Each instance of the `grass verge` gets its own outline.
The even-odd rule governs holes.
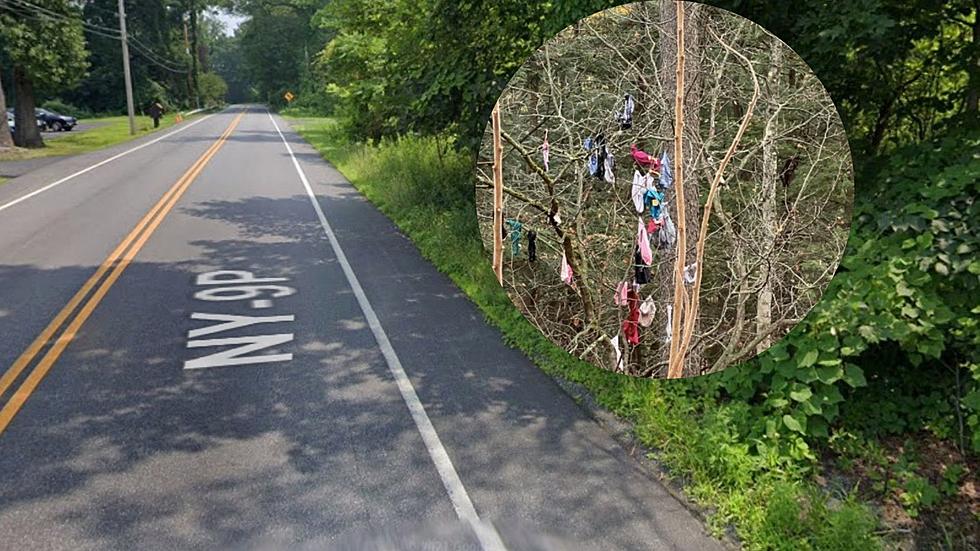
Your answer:
[[[745,549],[875,549],[881,547],[876,516],[846,489],[833,496],[813,482],[812,463],[802,458],[754,455],[741,427],[750,411],[745,403],[720,400],[714,394],[700,391],[704,386],[697,379],[671,382],[636,379],[597,369],[557,348],[520,314],[496,281],[479,238],[473,201],[471,159],[453,152],[445,140],[404,137],[374,146],[347,143],[331,119],[293,118],[294,128],[410,237],[423,255],[458,285],[483,312],[488,322],[500,329],[506,343],[524,352],[543,372],[585,386],[599,404],[632,423],[637,439],[655,452],[651,455],[681,481],[691,499],[709,511],[709,527],[717,536],[732,526]]]
[[[37,149],[16,148],[0,152],[0,161],[22,160],[54,156],[74,155],[104,148],[173,126],[175,120],[174,115],[167,115],[160,120],[160,128],[153,129],[152,120],[148,117],[136,117],[137,135],[129,135],[128,117],[124,116],[83,119],[79,121],[80,125],[97,124],[97,127],[85,130],[60,133],[55,137],[45,140],[46,147]]]

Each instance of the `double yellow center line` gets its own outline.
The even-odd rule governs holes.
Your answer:
[[[4,432],[11,421],[51,368],[114,283],[139,252],[155,230],[207,164],[215,155],[235,129],[244,115],[244,110],[230,124],[224,132],[206,152],[190,167],[137,224],[39,335],[0,378],[0,397],[2,397],[45,347],[50,344],[48,351],[37,363],[0,411],[0,435]],[[52,340],[67,322],[67,326],[56,339]]]

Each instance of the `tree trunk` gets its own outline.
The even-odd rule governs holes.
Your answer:
[[[772,257],[774,249],[776,216],[776,199],[778,159],[775,138],[778,132],[778,95],[782,50],[777,39],[771,37],[771,63],[767,78],[766,123],[762,143],[762,180],[758,200],[760,215],[758,245],[768,250],[768,261],[761,266],[759,290],[757,294],[756,317],[756,336],[768,332],[772,321],[773,288],[772,281],[775,275],[773,267],[774,261]],[[761,353],[768,349],[772,341],[768,335],[757,344],[756,352]]]
[[[686,255],[690,262],[695,257],[701,219],[701,180],[698,168],[703,144],[700,134],[700,123],[699,110],[702,98],[701,53],[704,22],[703,9],[700,5],[688,2],[685,6],[685,71],[683,152],[684,156],[684,184]],[[676,40],[676,14],[674,0],[660,0],[660,47],[659,54],[664,97],[669,99],[675,96]],[[662,251],[661,259],[657,267],[658,288],[665,291],[666,304],[672,301],[674,255],[672,251]],[[693,344],[688,351],[683,377],[699,375],[702,367],[702,355],[696,343],[700,325],[695,319]],[[673,135],[673,111],[664,115],[659,132],[660,135]],[[675,197],[668,195],[669,211],[675,223],[677,218]],[[666,323],[666,308],[660,308],[662,317],[653,327],[663,328]],[[672,147],[667,146],[668,154],[673,157]]]
[[[14,146],[6,115],[6,101],[2,86],[2,82],[0,82],[0,148],[9,148]]]
[[[14,66],[15,112],[15,131],[14,140],[15,144],[21,147],[34,148],[44,147],[44,143],[39,130],[35,114],[35,100],[32,80],[29,75],[18,66]]]

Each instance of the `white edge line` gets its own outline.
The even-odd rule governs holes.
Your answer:
[[[469,496],[415,390],[388,338],[374,310],[365,294],[336,237],[313,191],[308,179],[270,111],[269,117],[287,150],[329,242],[385,359],[403,399],[407,406],[459,518],[469,523],[484,550],[489,551],[506,550],[505,546],[493,525],[480,519]]]
[[[0,206],[0,211],[4,210],[26,200],[64,183],[74,178],[111,162],[131,153],[163,140],[186,130],[212,117],[218,113],[214,113],[194,121],[187,125],[132,148],[122,152],[58,180],[34,191],[20,197]]]

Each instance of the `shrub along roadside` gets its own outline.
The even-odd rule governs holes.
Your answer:
[[[596,369],[557,348],[528,323],[497,284],[479,241],[473,201],[470,157],[453,152],[444,139],[403,137],[374,146],[347,143],[330,119],[298,119],[298,131],[412,239],[423,255],[449,276],[480,307],[489,322],[501,329],[505,342],[521,350],[545,372],[584,385],[604,407],[633,422],[638,439],[657,452],[655,457],[683,481],[693,499],[714,511],[709,527],[718,534],[732,524],[747,549],[872,549],[880,546],[874,514],[845,491],[833,499],[810,481],[814,457],[801,437],[793,437],[788,448],[772,446],[761,450],[749,428],[759,424],[749,403],[721,398],[720,376],[677,382],[639,380]]]

